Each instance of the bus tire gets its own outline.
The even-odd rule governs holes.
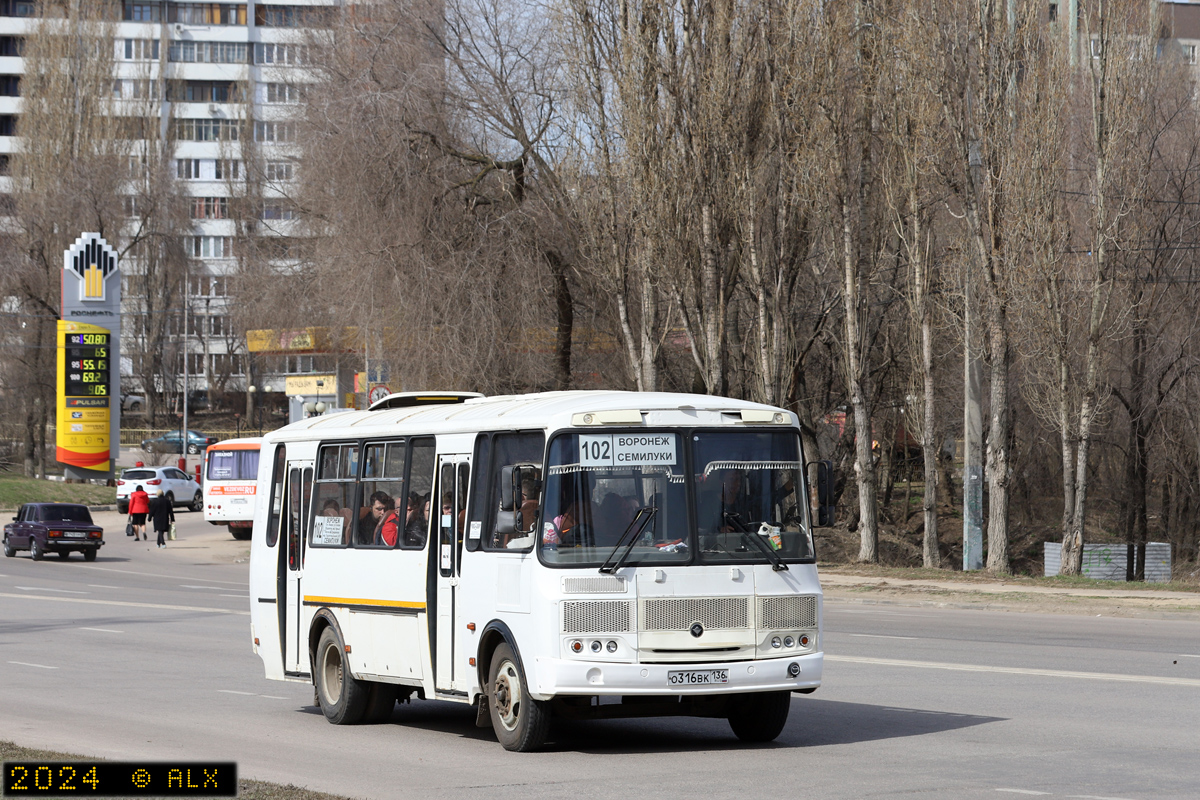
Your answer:
[[[230,528],[231,535],[236,540],[247,540],[251,539],[251,529],[245,528]]]
[[[489,709],[493,728],[499,741],[506,750],[521,752],[528,752],[540,748],[545,741],[549,730],[550,716],[548,704],[529,697],[526,679],[511,647],[506,643],[501,643],[492,656],[488,683]]]
[[[368,685],[367,700],[362,720],[365,724],[378,724],[390,721],[397,699],[397,685],[379,682],[370,682]]]
[[[344,646],[336,630],[331,626],[325,628],[320,637],[316,653],[314,678],[319,705],[327,720],[333,724],[355,724],[361,720],[367,705],[368,689],[363,683],[352,676],[345,663]]]
[[[790,692],[780,691],[735,695],[730,698],[730,707],[728,719],[731,728],[739,740],[746,742],[763,743],[772,741],[777,738],[785,726],[789,714],[791,701]]]

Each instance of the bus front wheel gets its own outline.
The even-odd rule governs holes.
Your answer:
[[[791,700],[790,692],[765,692],[731,696],[728,721],[736,737],[743,741],[760,743],[774,741],[782,731],[788,718]]]
[[[316,692],[319,704],[326,718],[333,724],[354,724],[362,718],[367,705],[368,689],[350,673],[344,658],[345,650],[339,636],[333,627],[328,627],[322,632],[317,648],[315,674]]]
[[[527,684],[522,670],[510,646],[506,643],[498,646],[492,658],[488,685],[490,713],[493,728],[499,741],[506,750],[524,752],[536,750],[544,743],[548,733],[550,718],[548,705],[529,696]]]

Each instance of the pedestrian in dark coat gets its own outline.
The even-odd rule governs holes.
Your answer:
[[[164,494],[157,497],[152,501],[150,514],[153,520],[154,528],[157,534],[157,545],[160,549],[165,546],[165,535],[175,520],[172,501]]]

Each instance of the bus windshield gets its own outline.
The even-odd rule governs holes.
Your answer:
[[[210,481],[241,480],[253,480],[257,479],[260,451],[256,449],[222,450],[209,449],[208,454],[208,465],[206,479]]]
[[[811,558],[813,550],[805,519],[798,436],[792,431],[693,431],[688,449],[677,432],[573,433],[556,437],[551,444],[546,478],[545,509],[539,544],[544,562],[564,566],[599,566],[612,555],[611,563],[636,538],[622,563],[627,565],[704,563],[767,563],[774,560],[764,549],[764,544],[785,561]],[[689,487],[695,499],[689,509]]]
[[[553,564],[599,565],[641,527],[641,534],[624,563],[688,563],[692,547],[687,518],[686,482],[678,433],[625,434],[570,434],[557,437],[551,445],[546,490],[546,510],[542,525],[541,545],[544,561]],[[648,507],[657,510],[643,527],[645,513],[638,519],[638,512]]]
[[[814,556],[810,535],[806,524],[802,474],[798,438],[793,431],[701,431],[694,434],[692,452],[699,559],[708,562],[746,561],[761,562],[766,556],[760,544],[766,544],[783,559],[805,559]],[[757,544],[748,537],[761,537]]]

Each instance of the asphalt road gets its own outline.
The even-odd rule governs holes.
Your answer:
[[[1002,797],[1015,795],[1083,798],[1195,798],[1200,791],[1200,619],[1127,619],[826,602],[825,685],[814,695],[794,697],[789,725],[775,744],[741,746],[721,720],[665,719],[592,722],[559,728],[546,752],[516,755],[503,750],[465,707],[421,701],[398,707],[388,725],[332,727],[312,705],[312,689],[305,685],[266,681],[249,644],[246,545],[203,523],[199,514],[179,512],[181,539],[163,550],[124,538],[121,517],[101,515],[111,533],[98,561],[31,561],[25,553],[0,563],[0,737],[26,745],[122,760],[179,758],[238,761],[241,775],[365,798],[695,797],[724,798]]]

